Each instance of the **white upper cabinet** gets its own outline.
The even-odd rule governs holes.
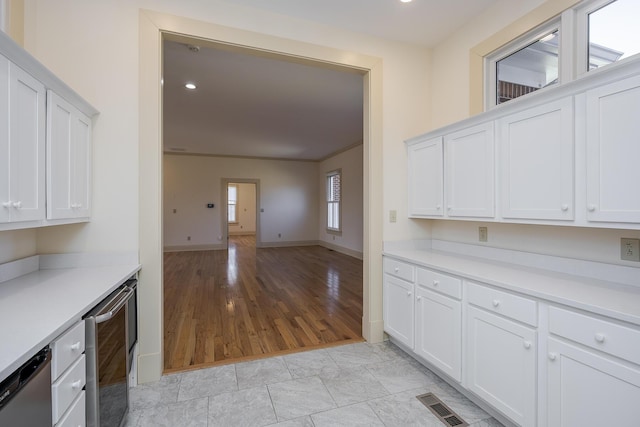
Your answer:
[[[6,91],[5,82],[8,87],[7,97],[2,100],[8,100],[8,105],[2,105],[0,112],[4,112],[1,124],[3,141],[0,145],[3,154],[5,175],[0,183],[3,187],[0,191],[2,215],[0,217],[1,222],[19,222],[41,220],[45,218],[45,92],[44,85],[20,68],[3,57],[0,74],[2,91]],[[8,82],[5,76],[8,69]],[[8,140],[4,140],[8,135]]]
[[[569,97],[538,106],[501,118],[497,122],[499,153],[499,176],[501,200],[501,217],[506,218],[556,220],[574,220],[574,140],[573,97]]]
[[[439,217],[443,216],[443,158],[442,137],[437,137],[408,146],[409,212],[409,217],[429,217],[434,216]]]
[[[11,218],[11,205],[9,189],[10,181],[9,136],[9,61],[4,57],[0,55],[0,223],[9,222]]]
[[[588,90],[586,94],[587,110],[586,122],[587,158],[587,221],[640,223],[640,192],[637,187],[640,182],[640,145],[639,141],[640,131],[640,75]]]
[[[445,168],[445,191],[447,215],[451,217],[466,217],[493,218],[495,214],[494,187],[494,146],[493,121],[445,135],[444,140]]]
[[[47,167],[48,171],[47,194],[47,219],[60,219],[89,217],[91,204],[91,120],[72,105],[53,92],[49,90],[47,105]]]

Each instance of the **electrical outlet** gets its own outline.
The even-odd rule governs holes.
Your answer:
[[[640,239],[621,238],[621,260],[624,260],[640,262]]]
[[[281,233],[278,233],[278,238],[281,238]]]
[[[487,242],[488,240],[488,228],[486,227],[479,227],[479,241],[482,242]]]
[[[190,241],[191,240],[191,236],[187,236],[187,241]]]
[[[396,223],[397,221],[397,211],[395,210],[390,210],[389,213],[389,221],[392,223]]]

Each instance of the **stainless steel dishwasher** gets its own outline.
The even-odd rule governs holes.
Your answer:
[[[19,368],[0,384],[0,426],[23,427],[51,427],[52,423],[51,363],[51,352],[49,347],[45,347]]]
[[[129,357],[128,324],[129,320],[128,303],[135,292],[137,281],[133,279],[128,281],[121,287],[117,289],[85,316],[85,324],[86,342],[85,346],[87,366],[86,395],[87,399],[87,427],[118,427],[123,425],[129,407],[128,390]]]

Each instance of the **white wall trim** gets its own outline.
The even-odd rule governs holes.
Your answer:
[[[356,258],[363,261],[363,253],[360,251],[358,251],[344,247],[324,241],[318,241],[318,245],[326,248],[340,253],[346,255]]]
[[[180,252],[197,251],[220,250],[225,250],[226,246],[223,244],[219,244],[215,245],[188,245],[166,246],[164,248],[164,253],[171,252]]]

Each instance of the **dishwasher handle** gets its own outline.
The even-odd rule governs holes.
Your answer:
[[[111,301],[109,301],[103,309],[95,315],[95,323],[99,324],[109,320],[126,304],[133,294],[132,289],[128,287],[124,287]]]

